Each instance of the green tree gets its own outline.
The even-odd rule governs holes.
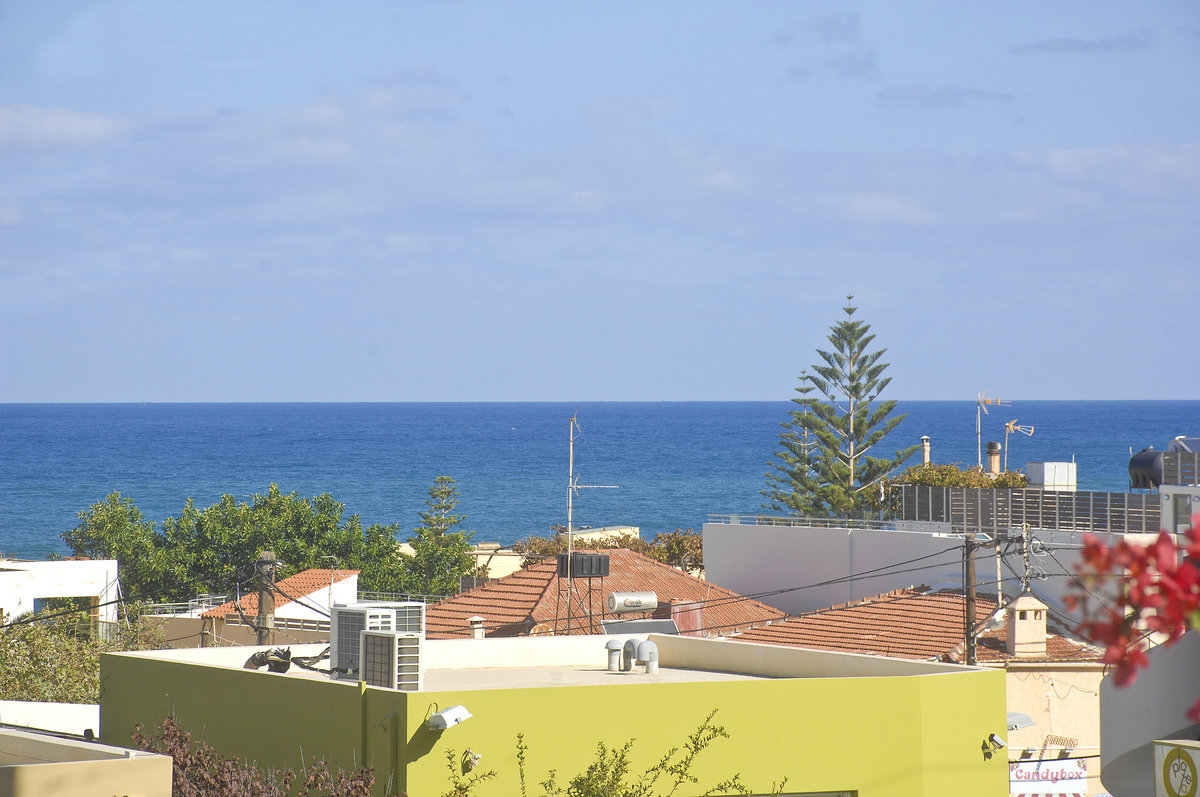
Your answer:
[[[161,630],[147,628],[136,622],[116,625],[105,639],[93,632],[88,612],[44,612],[26,616],[0,627],[0,694],[7,700],[98,704],[100,694],[99,661],[101,653],[111,651],[152,649],[163,647]]]
[[[414,550],[412,556],[402,556],[402,591],[411,594],[450,595],[458,592],[461,577],[470,575],[477,569],[471,541],[474,532],[458,530],[457,526],[465,520],[465,516],[454,513],[459,497],[454,478],[439,475],[429,489],[428,510],[419,513],[422,525],[415,528],[408,542]]]
[[[910,467],[888,480],[888,485],[918,485],[948,487],[987,488],[1025,488],[1027,481],[1025,475],[1015,471],[1005,471],[994,477],[986,473],[978,466],[964,468],[957,464],[938,464],[930,463]]]
[[[917,450],[916,445],[897,451],[893,458],[872,457],[870,452],[904,419],[904,415],[891,416],[897,401],[878,399],[891,379],[882,375],[889,365],[880,359],[887,349],[870,350],[875,337],[867,324],[854,318],[853,296],[847,296],[846,318],[833,326],[828,337],[832,350],[816,350],[821,361],[801,376],[800,396],[791,400],[799,407],[792,410],[780,436],[782,450],[776,453],[766,480],[764,508],[798,515],[862,516],[880,501],[877,494],[887,476]]]
[[[327,557],[336,557],[339,568],[360,570],[359,584],[365,591],[402,591],[403,564],[398,555],[397,526],[372,525],[364,530],[357,514],[344,518],[344,506],[325,493],[310,499],[284,493],[273,483],[265,495],[254,494],[248,502],[226,494],[215,504],[201,511],[190,498],[178,516],[166,518],[160,526],[145,520],[133,502],[115,492],[79,514],[80,524],[62,535],[75,556],[118,559],[120,576],[127,594],[149,601],[184,601],[203,593],[226,593],[245,580],[245,568],[257,559],[261,550],[272,550],[285,565],[285,574],[332,565]]]

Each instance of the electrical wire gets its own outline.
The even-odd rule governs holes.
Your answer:
[[[18,626],[25,625],[62,616],[81,613],[86,610],[78,609],[70,609],[48,614],[33,613],[29,616],[0,625],[0,630]],[[120,597],[115,599],[95,604],[91,604],[89,608],[96,608],[120,603],[124,603],[132,599]]]
[[[293,596],[284,590],[275,582],[272,587],[275,591],[292,601],[303,607],[308,609],[327,618],[332,618],[329,612]]]
[[[737,595],[680,604],[680,606],[692,608],[708,608],[724,606],[761,597],[842,583],[860,579],[865,575],[874,575],[878,577],[943,568],[950,562],[927,565],[921,567],[889,570],[898,566],[930,559],[937,556],[960,550],[963,546],[954,546],[944,550],[860,572],[820,582],[747,595]],[[543,618],[539,622],[552,623],[562,632],[569,633],[573,631],[595,629],[596,622],[585,617],[579,619],[584,622],[568,624],[565,628],[561,624],[566,615],[559,614],[550,618]],[[698,631],[714,631],[728,628],[759,627],[786,619],[781,618],[763,623],[743,622],[704,626]],[[484,625],[485,632],[522,625],[522,623],[497,623]],[[999,581],[976,582],[981,586],[993,586]],[[830,611],[823,609],[816,612]]]

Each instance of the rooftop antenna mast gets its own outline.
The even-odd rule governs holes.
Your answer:
[[[1034,433],[1034,426],[1030,425],[1026,426],[1017,424],[1017,419],[1013,419],[1005,425],[1004,462],[1004,470],[1007,472],[1008,437],[1011,432],[1019,432],[1031,437]]]
[[[567,521],[566,532],[568,548],[567,579],[568,625],[568,634],[570,626],[573,565],[572,561],[573,547],[573,500],[579,489],[617,489],[619,485],[601,485],[579,484],[574,471],[574,444],[581,429],[577,421],[577,412],[570,417],[569,438],[569,480],[567,498]]]
[[[996,398],[992,399],[987,397],[987,392],[986,388],[982,393],[977,393],[977,413],[976,422],[978,467],[982,470],[981,422],[981,414],[990,414],[986,406],[1011,406],[1012,402],[1009,400]]]

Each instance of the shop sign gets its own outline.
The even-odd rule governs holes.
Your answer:
[[[1010,792],[1014,795],[1085,795],[1088,791],[1086,763],[1080,760],[1060,759],[1049,760],[1016,762],[1010,763]]]

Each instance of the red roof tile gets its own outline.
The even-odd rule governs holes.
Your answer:
[[[616,618],[605,610],[607,598],[610,592],[653,591],[662,606],[673,600],[698,603],[704,606],[700,626],[714,635],[783,619],[784,613],[755,600],[749,599],[643,555],[624,549],[595,551],[609,556],[610,575],[600,579],[572,578],[570,601],[566,579],[558,579],[556,560],[552,558],[426,608],[426,629],[428,638],[452,638],[469,636],[469,617],[483,616],[487,636],[516,636],[528,634],[540,625],[554,634],[602,634],[601,621]]]
[[[312,594],[328,589],[331,583],[339,582],[359,574],[359,570],[349,570],[309,569],[277,582],[276,608],[291,602],[293,598],[303,599]],[[201,617],[226,617],[236,613],[236,604],[240,603],[242,612],[249,616],[258,614],[258,596],[255,592],[241,597],[240,602],[231,601],[203,612]]]
[[[734,640],[906,658],[958,661],[963,660],[964,614],[964,597],[961,590],[929,591],[918,588],[899,590],[845,605],[837,606],[731,636]],[[1014,656],[1006,652],[1006,627],[988,631],[978,637],[977,659],[980,663],[1013,661],[1026,662],[1099,661],[1103,652],[1073,637],[1064,629],[1055,629],[1052,622],[1047,634],[1047,654],[1043,656]],[[981,595],[976,598],[976,623],[983,623],[996,611],[996,596]]]

